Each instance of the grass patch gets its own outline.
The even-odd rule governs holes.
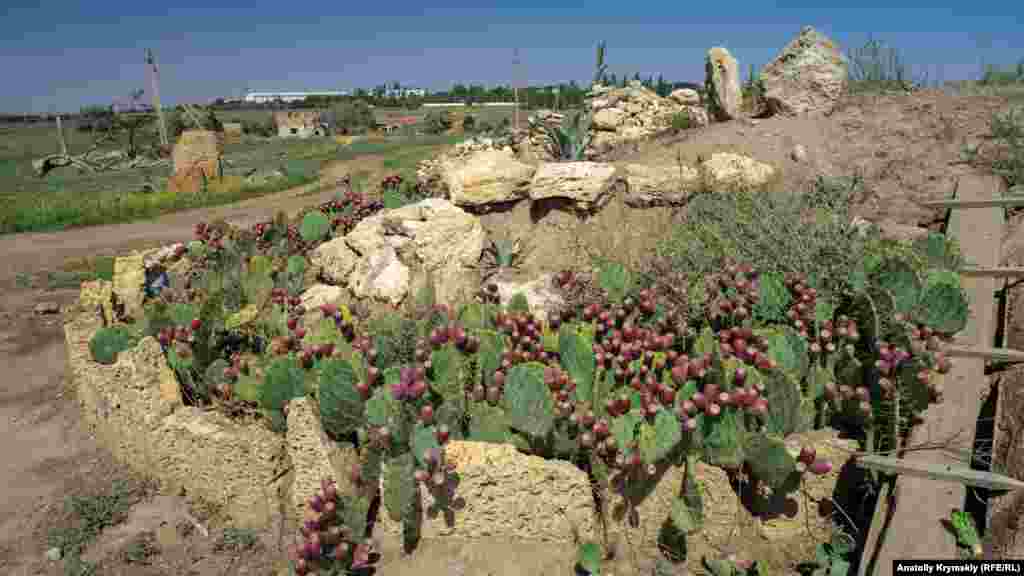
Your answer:
[[[218,552],[226,551],[239,552],[253,549],[258,543],[257,532],[251,529],[232,527],[226,527],[214,545],[214,550]]]
[[[81,555],[87,545],[95,539],[104,529],[117,525],[125,519],[131,507],[142,499],[145,491],[123,478],[117,478],[108,486],[94,493],[85,495],[69,495],[64,501],[62,522],[48,532],[48,546],[60,548],[64,562],[64,575],[84,576],[95,574],[95,566],[81,560]]]
[[[320,167],[329,160],[350,160],[369,154],[396,156],[397,165],[403,170],[414,170],[415,163],[434,152],[437,146],[453,144],[462,138],[452,136],[427,136],[374,141],[360,140],[347,147],[328,139],[276,141],[257,143],[250,140],[226,150],[225,157],[229,166],[224,172],[229,175],[243,175],[254,168],[279,167],[286,176],[260,185],[248,185],[220,190],[216,189],[191,195],[141,191],[141,180],[166,177],[170,174],[136,171],[82,176],[66,169],[41,180],[28,175],[23,164],[26,158],[0,158],[0,175],[7,174],[10,180],[0,180],[0,203],[0,234],[58,230],[76,227],[126,222],[151,218],[176,211],[228,204],[310,184],[318,180]]]
[[[113,280],[115,256],[101,256],[87,259],[68,261],[58,270],[35,275],[24,273],[18,273],[15,278],[15,286],[20,289],[38,289],[51,290],[79,288],[82,282],[93,281],[99,279],[109,281]]]
[[[240,189],[201,193],[191,195],[166,192],[123,194],[108,194],[84,196],[71,190],[62,190],[52,194],[25,199],[19,197],[13,202],[14,206],[3,212],[3,219],[0,223],[0,233],[14,233],[58,230],[76,227],[126,222],[153,217],[181,210],[234,203],[246,199],[261,196],[310,183],[316,180],[318,174],[306,172],[288,172],[284,178],[256,186],[244,186]]]

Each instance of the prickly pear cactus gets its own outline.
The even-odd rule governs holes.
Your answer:
[[[792,491],[799,485],[799,473],[796,468],[796,461],[789,453],[781,440],[774,438],[755,434],[748,437],[745,444],[746,461],[750,468],[752,474],[757,480],[765,483],[771,488],[774,494],[780,494]]]
[[[768,402],[765,424],[768,433],[784,436],[805,430],[807,426],[802,409],[800,385],[785,372],[778,370],[774,370],[765,375],[765,398]]]
[[[758,335],[764,337],[768,343],[767,355],[776,362],[779,370],[787,374],[792,380],[799,382],[806,376],[809,368],[809,360],[806,341],[791,327],[787,326],[775,327],[777,328],[761,329],[754,332]]]
[[[910,264],[901,259],[891,258],[884,261],[874,273],[872,279],[878,286],[886,291],[893,298],[894,312],[905,314],[910,314],[919,304],[921,293],[921,280]]]
[[[660,410],[656,415],[653,423],[644,422],[640,427],[639,434],[639,448],[643,464],[654,464],[666,457],[677,447],[682,438],[681,428],[676,416],[665,410]]]
[[[607,294],[610,301],[617,303],[621,302],[632,287],[634,280],[629,270],[624,266],[617,262],[605,262],[600,265],[598,273],[598,283],[601,288]]]
[[[311,211],[304,216],[300,228],[300,234],[304,242],[309,243],[317,242],[324,239],[330,233],[331,229],[330,221],[321,211]]]
[[[743,438],[746,432],[741,414],[731,410],[721,412],[718,416],[711,416],[703,414],[697,417],[699,428],[701,432],[704,460],[711,465],[734,470],[739,468],[744,461]]]
[[[280,414],[285,404],[293,398],[300,397],[305,394],[305,373],[295,357],[288,356],[279,358],[270,364],[264,375],[264,382],[261,388],[260,407],[267,411],[276,414]]]
[[[334,438],[344,438],[366,424],[365,404],[356,388],[357,381],[355,372],[349,362],[341,359],[330,359],[323,362],[320,367],[318,395],[320,416],[325,431]]]
[[[927,273],[921,295],[920,305],[915,314],[915,319],[939,332],[946,334],[953,334],[962,330],[966,327],[969,311],[969,304],[966,296],[962,288],[958,274],[947,270],[932,270]]]
[[[504,394],[504,408],[508,416],[510,426],[527,433],[536,438],[543,438],[552,430],[554,422],[554,403],[544,383],[544,364],[530,362],[515,366],[507,373]]]
[[[567,324],[562,326],[559,332],[559,357],[563,368],[576,384],[576,395],[579,400],[594,402],[593,393],[593,383],[595,375],[596,367],[593,351],[593,336],[577,329],[575,325]]]
[[[90,353],[94,361],[107,365],[115,363],[119,353],[129,349],[135,345],[136,340],[127,328],[119,326],[101,328],[91,339],[89,345]]]
[[[417,524],[419,520],[417,513],[421,506],[421,498],[414,474],[415,470],[415,459],[412,453],[408,452],[391,458],[384,467],[384,477],[383,488],[381,496],[382,502],[391,520],[403,523],[403,532],[409,532],[412,524]]]
[[[944,235],[933,231],[926,236],[916,239],[913,243],[915,250],[924,256],[926,264],[930,269],[958,270],[962,264],[959,249],[955,242],[951,240]]]

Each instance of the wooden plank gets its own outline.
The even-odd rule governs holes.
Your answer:
[[[884,526],[893,500],[890,496],[891,484],[887,482],[883,485],[877,500],[864,546],[864,551],[858,567],[858,576],[867,576],[870,565],[875,558],[875,554],[878,550],[878,544],[884,530]]]
[[[1002,348],[990,348],[978,346],[971,346],[951,345],[942,348],[943,353],[950,357],[969,358],[977,358],[985,360],[991,360],[1007,362],[1024,362],[1024,351]]]
[[[1024,489],[1024,482],[1001,474],[972,469],[965,465],[940,464],[875,455],[863,455],[856,460],[856,464],[864,468],[876,470],[889,474],[896,474],[926,478],[941,482],[955,482],[960,484],[993,490],[1007,491]]]
[[[928,201],[919,203],[922,207],[937,208],[966,209],[983,208],[1007,208],[1020,206],[1024,206],[1024,196],[1018,197],[993,198],[983,199],[951,199],[935,201]]]
[[[1013,278],[1024,277],[1024,267],[995,267],[991,268],[971,267],[964,267],[960,272],[961,276],[966,277],[981,277],[1004,278]]]
[[[952,509],[963,509],[966,492],[964,485],[904,475],[897,478],[895,509],[890,526],[883,540],[876,565],[876,573],[882,576],[893,576],[893,559],[957,558],[956,540],[941,524]],[[907,446],[942,444],[946,450],[924,450],[907,453],[905,459],[911,462],[954,465],[968,465],[973,446],[976,422],[987,385],[982,358],[966,357],[954,362],[952,371],[944,377],[944,402],[928,407],[923,415],[924,423],[912,430]],[[994,267],[1000,265],[1000,252],[1005,215],[999,204],[980,205],[989,209],[969,210],[952,210],[946,234],[958,241],[964,258],[979,267]],[[995,327],[995,304],[993,296],[997,281],[992,277],[964,278],[963,283],[971,305],[971,313],[960,343],[973,347],[991,346]],[[967,174],[960,179],[957,189],[958,197],[966,202],[994,198],[1003,188],[1003,182],[995,175]]]
[[[999,397],[996,406],[995,426],[992,450],[992,469],[1011,476],[1024,477],[1024,445],[1021,441],[1024,428],[1024,369],[1014,368],[999,375]],[[983,543],[985,559],[1024,559],[1024,529],[1019,527],[1018,519],[1021,515],[1021,503],[1024,496],[1018,493],[992,495],[989,499],[986,521],[986,531]]]

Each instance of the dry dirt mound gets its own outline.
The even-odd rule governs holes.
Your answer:
[[[707,158],[714,151],[731,150],[781,167],[786,187],[795,191],[820,174],[828,176],[862,176],[868,193],[858,215],[871,219],[888,219],[900,224],[927,225],[942,217],[940,211],[918,207],[914,201],[934,200],[950,195],[956,177],[967,172],[967,166],[958,163],[963,144],[981,141],[989,131],[989,122],[994,112],[1005,109],[1007,101],[1000,97],[952,95],[938,90],[924,90],[906,94],[848,96],[843,99],[836,110],[828,116],[743,120],[716,124],[619,150],[609,155],[610,160],[623,163],[668,164],[681,160],[692,163],[700,156]],[[794,147],[804,147],[806,160],[794,161]]]

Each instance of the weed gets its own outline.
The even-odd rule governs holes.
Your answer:
[[[80,555],[87,545],[92,541],[106,528],[114,526],[123,521],[131,507],[141,498],[140,492],[133,488],[127,480],[120,478],[114,480],[109,488],[87,495],[69,495],[64,502],[64,510],[69,520],[66,525],[51,529],[48,535],[48,546],[60,548],[65,561],[65,575],[85,576],[95,574],[95,567],[81,560]]]
[[[973,145],[963,144],[960,153],[960,162],[989,170],[1005,179],[1008,187],[1020,189],[1024,184],[1024,107],[1012,107],[1006,111],[993,114],[989,126],[992,145],[977,144]]]
[[[255,547],[257,543],[257,535],[254,530],[245,528],[227,527],[223,531],[220,537],[214,545],[214,551],[232,551],[237,552],[249,550]]]
[[[993,161],[993,171],[1005,178],[1009,186],[1012,187],[1024,184],[1024,108],[1012,108],[1004,113],[993,115],[990,124],[991,136],[1004,145],[1005,153]]]
[[[909,71],[898,51],[875,39],[870,39],[860,48],[850,50],[848,54],[849,89],[851,93],[902,91],[910,89],[914,84]]]
[[[678,132],[691,128],[691,120],[688,112],[684,110],[673,114],[671,121],[671,126],[672,130]]]
[[[95,576],[97,567],[93,564],[82,559],[77,555],[72,555],[64,560],[63,571],[63,576]]]
[[[121,555],[124,562],[132,564],[137,564],[146,565],[151,563],[150,559],[159,552],[155,533],[151,531],[144,531],[131,540],[123,549]]]

